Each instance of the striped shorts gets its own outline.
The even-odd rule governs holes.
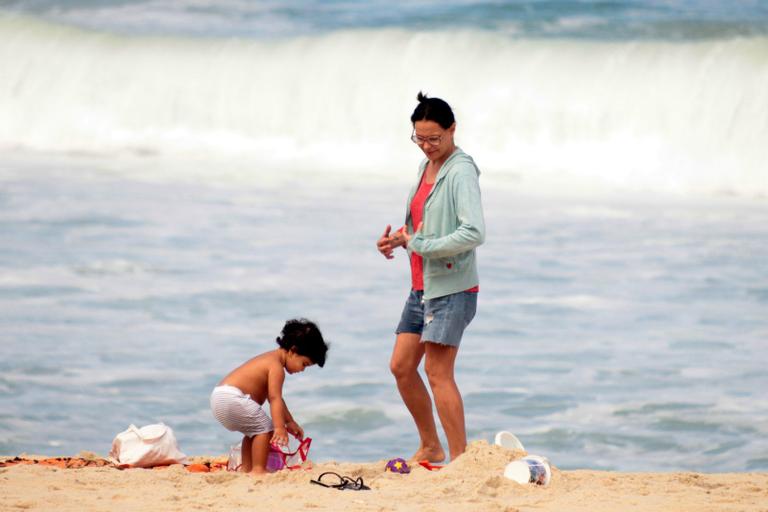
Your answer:
[[[274,431],[273,423],[260,404],[251,399],[250,395],[244,393],[236,387],[228,385],[214,387],[210,400],[211,409],[215,418],[228,430],[240,432],[249,437]]]

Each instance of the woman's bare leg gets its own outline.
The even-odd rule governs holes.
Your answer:
[[[438,437],[432,407],[432,401],[425,385],[418,371],[418,367],[424,355],[424,345],[420,341],[420,334],[410,333],[401,333],[397,336],[390,364],[391,373],[396,377],[397,386],[403,401],[411,414],[417,427],[420,439],[420,447],[411,459],[418,460],[428,460],[432,462],[440,462],[446,457]]]
[[[436,408],[448,442],[450,457],[452,461],[466,450],[466,435],[463,403],[461,395],[454,378],[454,365],[459,348],[436,343],[424,342],[426,356],[425,369],[434,398]]]

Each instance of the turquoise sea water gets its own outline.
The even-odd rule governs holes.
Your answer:
[[[218,426],[208,410],[208,392],[226,372],[253,354],[270,349],[284,319],[301,315],[317,320],[333,347],[326,367],[286,379],[287,404],[312,437],[315,459],[372,460],[410,453],[418,440],[387,369],[394,328],[407,293],[408,269],[403,256],[387,262],[375,251],[374,240],[384,224],[399,221],[407,184],[363,183],[330,186],[301,175],[275,184],[146,181],[61,163],[48,168],[4,167],[0,200],[1,249],[0,320],[2,327],[0,453],[75,453],[83,449],[106,453],[113,436],[131,423],[166,422],[176,430],[182,448],[190,453],[222,453],[237,437]],[[489,241],[480,250],[482,278],[479,312],[463,343],[456,374],[464,394],[470,439],[489,439],[502,428],[515,432],[532,452],[547,455],[559,466],[643,470],[745,471],[766,469],[765,343],[768,338],[768,208],[764,203],[739,200],[561,199],[525,196],[489,182],[483,183]]]
[[[409,116],[419,89],[447,98],[457,111],[459,144],[481,165],[488,239],[479,251],[481,280],[480,308],[462,346],[456,375],[465,398],[469,439],[491,439],[499,429],[512,430],[532,452],[546,456],[560,468],[725,471],[768,470],[768,403],[765,397],[768,329],[768,13],[764,2],[654,1],[596,2],[273,2],[127,1],[111,2],[27,0],[0,3],[0,453],[73,454],[85,449],[106,455],[114,435],[130,425],[165,421],[176,430],[182,449],[191,454],[223,454],[238,438],[217,425],[207,408],[210,389],[230,368],[271,346],[285,319],[303,315],[316,320],[333,344],[328,366],[286,379],[287,403],[313,439],[314,459],[370,460],[409,455],[416,446],[415,432],[388,370],[388,358],[409,280],[406,258],[386,262],[375,250],[374,241],[386,224],[398,225],[420,154],[409,141]]]

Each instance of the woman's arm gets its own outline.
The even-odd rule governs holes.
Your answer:
[[[421,230],[417,230],[408,242],[409,249],[426,258],[447,257],[469,251],[482,244],[485,237],[485,227],[483,215],[480,190],[476,172],[473,167],[468,167],[457,174],[453,180],[451,193],[453,194],[459,226],[453,233],[437,238],[426,238]]]

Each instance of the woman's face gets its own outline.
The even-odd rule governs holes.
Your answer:
[[[453,138],[455,130],[456,124],[451,125],[448,129],[443,129],[437,122],[426,120],[414,122],[414,132],[412,138],[430,161],[441,161],[452,153],[455,147]]]

